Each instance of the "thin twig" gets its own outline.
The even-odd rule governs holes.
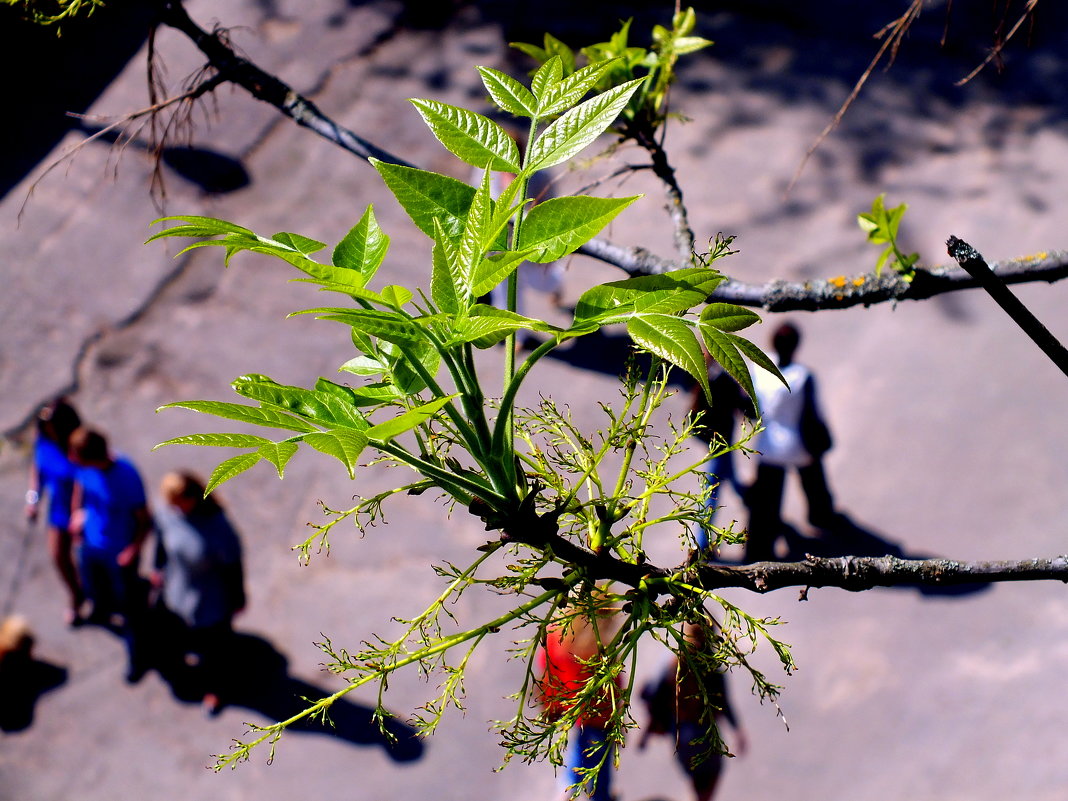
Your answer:
[[[955,86],[962,86],[970,81],[995,59],[998,58],[1010,39],[1014,36],[1025,21],[1032,16],[1039,0],[1029,0],[1021,16],[1016,22],[1005,37],[995,44],[986,58],[965,77],[956,82]]]
[[[29,201],[40,182],[61,164],[71,159],[85,146],[136,120],[149,115],[155,116],[159,112],[177,103],[190,100],[194,100],[211,91],[224,82],[223,78],[217,75],[206,79],[187,91],[122,116],[112,123],[94,132],[81,141],[70,147],[58,158],[51,163],[31,184],[20,206],[16,219],[19,226]],[[68,116],[84,120],[84,115],[72,113]]]
[[[857,81],[850,93],[831,120],[808,149],[784,193],[789,194],[812,156],[830,134],[840,123],[845,114],[859,95],[873,72],[888,50],[890,50],[890,65],[894,60],[900,43],[908,29],[922,10],[925,0],[912,0],[910,6],[902,16],[882,29],[876,36],[880,37],[889,32],[873,59]]]
[[[162,4],[160,21],[187,36],[207,58],[222,79],[242,87],[257,99],[272,105],[296,122],[364,160],[373,158],[404,166],[412,166],[402,159],[382,149],[335,122],[319,110],[312,101],[304,97],[282,81],[236,53],[220,32],[209,33],[197,25],[189,16],[181,2],[174,0]]]

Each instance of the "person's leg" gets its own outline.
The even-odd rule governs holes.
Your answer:
[[[697,801],[708,801],[713,797],[723,762],[722,755],[708,752],[707,744],[700,739],[703,733],[702,728],[693,723],[681,723],[677,733],[676,758],[691,782]]]
[[[233,635],[232,628],[227,621],[215,625],[194,630],[193,650],[199,658],[198,672],[200,679],[200,685],[203,689],[202,697],[205,710],[211,714],[216,714],[225,702],[223,691],[227,659],[226,654]]]
[[[126,680],[132,683],[139,680],[144,674],[147,668],[147,658],[143,651],[141,640],[141,627],[143,623],[145,605],[141,584],[136,565],[119,566],[113,556],[108,568],[111,586],[116,602],[117,611],[123,620],[119,632],[125,644],[128,658]]]
[[[79,621],[79,610],[85,598],[82,589],[74,559],[72,535],[69,531],[55,526],[50,526],[48,532],[49,548],[51,556],[62,581],[68,592],[70,605],[69,622],[73,624]]]
[[[611,783],[613,767],[610,761],[604,730],[593,726],[582,726],[579,731],[579,738],[582,748],[582,767],[588,771],[585,789],[592,801],[611,801]]]
[[[828,488],[825,474],[821,459],[817,458],[809,465],[798,469],[801,482],[808,504],[808,519],[811,524],[818,527],[826,527],[833,524],[836,515],[832,496]]]
[[[102,564],[102,560],[100,554],[92,548],[83,545],[78,549],[77,556],[78,571],[80,575],[84,596],[91,604],[90,621],[96,623],[105,623],[110,612],[109,606],[110,600],[107,586],[106,569]]]
[[[705,477],[706,491],[704,507],[708,514],[707,520],[708,526],[710,526],[714,517],[717,506],[720,489],[728,478],[728,473],[732,473],[731,453],[726,453],[712,458],[708,463]],[[697,547],[701,550],[706,549],[714,535],[710,528],[703,525],[697,533]]]
[[[775,558],[774,547],[781,528],[781,506],[785,475],[785,468],[761,462],[758,466],[755,480],[747,493],[746,500],[750,513],[744,561],[749,562],[771,560]]]

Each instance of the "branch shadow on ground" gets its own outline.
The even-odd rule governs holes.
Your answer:
[[[227,647],[226,664],[233,666],[217,691],[226,707],[240,707],[252,710],[272,721],[283,721],[304,710],[313,702],[334,692],[289,675],[287,658],[266,640],[253,634],[238,632]],[[327,722],[305,718],[291,725],[287,730],[336,737],[353,745],[381,747],[389,758],[400,763],[416,761],[423,756],[424,744],[413,727],[392,716],[387,716],[381,727],[374,717],[374,709],[342,698],[331,705]],[[167,652],[164,636],[155,636],[152,646],[154,654],[153,665],[168,684],[175,698],[183,702],[199,702],[205,692],[195,673],[177,654]]]
[[[546,357],[580,369],[615,376],[624,376],[629,365],[633,364],[637,374],[643,376],[647,374],[651,363],[651,355],[635,348],[633,341],[620,327],[619,333],[603,328],[573,340],[571,346],[554,349]],[[692,388],[694,381],[681,370],[673,369],[668,384],[687,390]],[[533,350],[532,344],[524,343],[526,350]]]

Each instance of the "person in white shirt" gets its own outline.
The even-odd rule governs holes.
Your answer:
[[[755,447],[759,454],[756,477],[746,497],[750,513],[745,557],[747,562],[776,559],[775,545],[782,533],[781,507],[786,470],[797,469],[807,501],[809,522],[819,528],[829,528],[837,518],[822,463],[822,455],[831,448],[831,436],[819,410],[815,377],[808,368],[794,361],[801,334],[795,326],[785,322],[773,334],[772,345],[777,357],[777,365],[790,388],[765,371],[755,371],[754,384],[764,429],[758,436]]]

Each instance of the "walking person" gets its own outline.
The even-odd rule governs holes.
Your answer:
[[[611,639],[613,625],[609,616],[598,612],[594,621],[584,614],[575,615],[563,623],[550,627],[546,635],[546,641],[539,655],[541,674],[538,685],[546,716],[551,720],[558,720],[572,710],[589,681],[596,673],[595,661],[606,643]],[[617,709],[623,681],[622,675],[617,673],[612,686],[604,686],[592,703],[575,721],[565,756],[563,799],[575,799],[581,791],[593,801],[610,801],[613,759],[607,739],[607,726]]]
[[[810,369],[793,360],[800,341],[800,331],[794,326],[785,322],[773,332],[772,343],[778,368],[788,383],[789,388],[768,372],[757,370],[753,378],[763,430],[757,437],[755,448],[759,453],[755,479],[747,494],[746,500],[750,513],[745,557],[748,562],[775,559],[775,543],[782,533],[781,507],[786,471],[796,468],[807,501],[809,522],[819,528],[830,528],[838,518],[822,464],[822,457],[831,448],[832,440],[819,406],[815,377]]]
[[[77,410],[64,398],[60,397],[45,405],[37,415],[37,432],[30,469],[25,511],[28,522],[32,525],[39,517],[40,506],[47,498],[47,512],[44,517],[47,528],[48,547],[54,564],[68,595],[67,624],[73,626],[82,622],[80,610],[85,598],[74,560],[74,547],[70,524],[75,468],[67,455],[71,435],[81,424]]]
[[[644,749],[651,735],[668,735],[674,738],[676,759],[689,779],[697,801],[712,801],[722,770],[726,756],[714,750],[706,736],[709,725],[714,721],[719,732],[723,721],[733,728],[738,755],[747,751],[747,739],[732,710],[727,693],[724,673],[718,669],[702,669],[699,656],[682,662],[675,656],[659,676],[644,687],[641,694],[649,713],[649,722],[639,742],[639,749]],[[690,651],[698,655],[707,649],[707,630],[704,625],[689,623],[684,628],[684,635]]]
[[[142,480],[135,466],[125,457],[111,455],[105,436],[81,426],[70,437],[70,457],[76,468],[72,507],[71,528],[78,540],[79,550],[78,562],[86,597],[92,605],[92,619],[103,623],[117,615],[116,627],[126,646],[128,658],[126,680],[132,684],[141,679],[147,666],[141,649],[139,628],[143,618],[145,601],[138,570],[140,554],[152,524]]]
[[[196,659],[196,672],[205,711],[213,715],[218,713],[223,703],[227,649],[231,643],[233,617],[246,606],[241,545],[237,534],[215,496],[204,497],[204,484],[192,474],[173,472],[163,476],[160,489],[164,504],[156,519],[159,537],[155,583],[161,585],[163,605],[184,624],[179,643],[183,658],[190,656]]]

